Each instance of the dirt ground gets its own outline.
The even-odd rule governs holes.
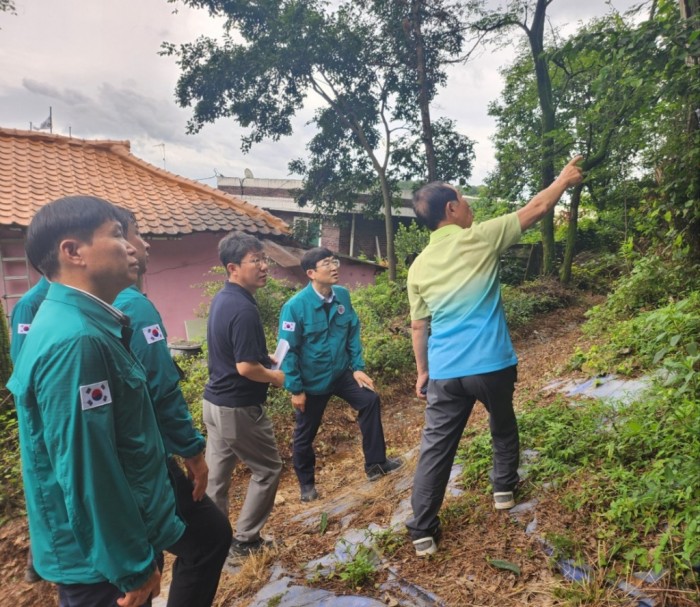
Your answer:
[[[397,536],[395,550],[385,556],[386,564],[402,576],[435,594],[449,607],[485,606],[634,605],[632,601],[604,588],[604,584],[595,578],[588,592],[566,593],[570,586],[552,568],[540,544],[507,514],[494,511],[486,488],[459,498],[448,498],[443,508],[466,503],[464,507],[453,507],[438,554],[428,559],[417,559],[406,535]],[[277,542],[279,547],[249,560],[238,574],[223,573],[217,600],[218,607],[245,606],[269,577],[273,564],[278,564],[303,583],[300,565],[328,553],[344,530],[341,519],[329,514],[325,533],[302,527],[291,519],[309,506],[300,503],[297,482],[291,467],[290,440],[293,418],[290,408],[289,417],[276,424],[278,441],[285,466],[276,505],[263,533]],[[386,526],[398,501],[408,496],[410,488],[398,496],[388,489],[391,478],[370,485],[365,481],[358,431],[353,412],[347,405],[335,404],[328,407],[317,441],[317,485],[322,502],[349,490],[362,496],[363,508],[352,522],[353,528],[373,523]],[[561,376],[576,344],[581,341],[580,326],[590,303],[553,312],[513,337],[520,361],[515,405],[535,398],[548,400],[539,390],[555,377]],[[56,606],[55,590],[49,583],[27,584],[22,580],[28,540],[25,520],[17,518],[0,528],[0,607]],[[385,434],[390,456],[409,454],[418,445],[423,421],[424,402],[414,397],[412,376],[398,378],[391,386],[380,386]],[[396,605],[396,598],[378,588],[388,575],[385,566],[373,583],[354,590],[338,579],[318,578],[315,585],[343,594],[359,594],[375,597],[389,605]],[[545,496],[537,507],[538,521],[556,516],[558,525],[568,529],[576,525],[576,517]],[[234,522],[249,480],[245,470],[238,469],[232,482],[231,518]],[[690,605],[681,593],[657,591],[658,605]],[[483,407],[476,406],[469,424],[483,427],[488,422]],[[520,575],[490,565],[494,559],[515,563],[520,569]],[[403,474],[410,474],[414,461],[409,461]]]

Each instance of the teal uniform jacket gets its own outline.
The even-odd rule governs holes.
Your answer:
[[[34,318],[47,293],[50,283],[43,275],[40,280],[20,298],[13,308],[10,322],[12,337],[10,347],[10,355],[14,364],[19,354],[20,350],[29,331]]]
[[[355,371],[364,369],[360,336],[360,323],[351,303],[349,291],[341,286],[332,286],[335,297],[326,314],[323,302],[310,283],[285,303],[280,313],[279,338],[289,341],[290,347],[281,367],[285,374],[285,388],[292,393],[325,394],[331,392],[333,383],[347,370]]]
[[[148,387],[166,451],[185,458],[190,458],[202,452],[205,446],[205,439],[195,428],[186,402],[179,386],[180,376],[170,354],[167,342],[167,335],[160,315],[155,307],[146,296],[141,293],[135,285],[121,292],[114,301],[114,305],[130,318],[132,333],[130,344],[132,353],[141,363],[146,371]]]
[[[152,574],[155,554],[178,541],[185,530],[183,522],[176,516],[174,494],[166,470],[164,449],[148,392],[144,370],[122,343],[121,312],[78,290],[53,282],[22,347],[8,387],[14,396],[18,415],[21,459],[34,566],[43,579],[60,584],[89,584],[108,581],[125,592],[140,587]]]

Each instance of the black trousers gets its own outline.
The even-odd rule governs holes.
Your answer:
[[[489,414],[489,422],[492,439],[493,457],[492,481],[494,492],[513,491],[519,480],[517,470],[519,462],[519,434],[513,406],[514,385],[517,380],[517,366],[494,372],[445,380],[429,380],[425,421],[411,499],[413,516],[406,524],[413,541],[429,536],[435,537],[439,528],[438,513],[442,504],[459,442],[476,400],[483,403]]]
[[[368,389],[360,387],[349,370],[336,380],[329,393],[318,395],[306,394],[305,412],[296,411],[296,425],[293,438],[293,463],[300,485],[309,485],[315,482],[314,470],[316,460],[313,443],[319,428],[328,402],[331,396],[338,396],[359,412],[358,422],[362,435],[362,442],[366,469],[375,464],[384,462],[386,458],[386,449],[381,420],[380,399],[376,393]]]
[[[192,497],[193,485],[171,457],[168,461],[168,467],[175,494],[178,513],[187,526],[181,538],[166,550],[177,557],[173,566],[172,580],[168,594],[168,607],[210,607],[214,600],[222,568],[227,557],[232,538],[232,529],[227,518],[209,497],[205,496],[201,501],[195,502]],[[125,595],[117,587],[107,582],[92,584],[59,585],[59,607],[117,607],[116,600]],[[148,600],[143,607],[150,607],[152,601]]]

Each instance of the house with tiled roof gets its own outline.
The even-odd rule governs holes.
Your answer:
[[[294,247],[287,224],[281,219],[233,195],[153,166],[133,155],[128,141],[87,140],[39,132],[0,128],[0,290],[5,314],[9,315],[16,300],[38,280],[38,276],[28,263],[24,251],[24,236],[34,213],[44,204],[64,196],[82,194],[97,196],[135,212],[143,236],[152,245],[144,289],[161,313],[171,339],[188,338],[186,328],[206,300],[201,283],[214,279],[208,271],[218,265],[217,244],[221,237],[232,230],[244,231],[263,240],[268,255],[277,263],[272,274],[299,283],[304,277],[298,262],[303,250]],[[345,284],[365,283],[373,279],[374,271],[358,264],[345,264],[341,278]]]
[[[378,217],[367,216],[364,207],[366,200],[361,196],[353,209],[339,213],[333,217],[318,217],[313,202],[302,207],[297,204],[296,197],[303,187],[303,181],[294,179],[280,179],[256,178],[248,171],[244,177],[217,176],[217,188],[256,205],[288,223],[297,235],[313,246],[324,246],[343,255],[353,257],[361,255],[371,259],[387,257],[386,227],[383,215]],[[412,205],[413,190],[405,189],[400,192],[399,205],[392,209],[392,232],[396,233],[400,224],[406,227],[416,218]]]

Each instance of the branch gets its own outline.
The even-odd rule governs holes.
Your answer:
[[[380,115],[383,123],[386,135],[385,156],[384,154],[383,171],[385,172],[387,168],[390,156],[390,149],[391,131],[385,114],[386,106],[386,100],[383,94],[382,96],[382,102],[380,111]]]
[[[337,100],[330,97],[321,87],[312,76],[310,80],[313,88],[337,114],[341,121],[358,139],[361,146],[367,154],[377,172],[382,168],[361,126],[352,112],[347,112]],[[329,86],[333,89],[332,85],[329,82]]]

